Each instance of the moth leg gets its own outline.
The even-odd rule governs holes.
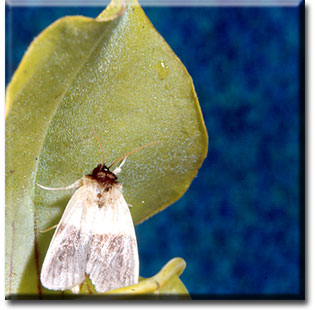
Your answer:
[[[56,188],[54,188],[46,187],[37,183],[35,184],[38,186],[42,188],[42,189],[54,191],[61,190],[68,190],[80,187],[82,184],[82,179],[77,180],[75,183],[74,183],[66,187]]]
[[[113,174],[117,175],[118,174],[121,172],[121,167],[125,164],[127,157],[125,157],[120,165],[113,170]]]
[[[75,294],[79,294],[80,290],[80,284],[77,285],[71,288],[72,293]]]
[[[56,225],[54,225],[48,228],[43,230],[39,230],[40,233],[44,233],[56,228],[58,225],[57,223]]]

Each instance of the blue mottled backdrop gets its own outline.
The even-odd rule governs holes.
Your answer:
[[[299,8],[263,7],[242,8],[210,7],[162,8],[152,7],[144,9],[153,24],[183,62],[193,79],[209,134],[209,145],[208,156],[187,193],[173,205],[137,227],[142,276],[149,277],[156,273],[167,261],[176,256],[183,257],[188,265],[181,278],[193,297],[212,298],[248,297],[275,298],[281,295],[291,298],[303,298],[303,293],[303,228],[300,219],[303,214],[303,193],[300,181],[303,174],[299,167],[302,153],[300,130],[303,125],[299,114],[303,99],[302,63],[300,57],[303,52],[303,6]],[[67,15],[83,15],[96,17],[103,8],[88,8],[6,7],[6,83],[8,83],[27,47],[38,33],[58,18]]]

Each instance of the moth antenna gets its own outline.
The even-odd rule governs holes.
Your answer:
[[[120,161],[124,159],[130,155],[142,149],[147,147],[161,142],[162,141],[155,141],[137,148],[129,152],[123,156],[114,161],[108,168],[110,168],[114,165]]]
[[[102,167],[105,166],[105,160],[104,151],[101,143],[92,125],[90,125],[90,127],[94,135],[100,146],[102,152],[102,156],[103,160]]]

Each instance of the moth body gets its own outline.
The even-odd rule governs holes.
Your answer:
[[[79,286],[85,279],[85,275],[89,276],[97,292],[101,292],[138,283],[139,271],[139,262],[136,238],[133,222],[129,209],[122,192],[122,186],[117,180],[117,175],[123,163],[112,172],[103,164],[98,165],[91,174],[84,177],[75,183],[73,187],[79,187],[69,201],[53,236],[41,270],[41,282],[44,287],[53,290],[62,290],[73,289],[77,291]]]

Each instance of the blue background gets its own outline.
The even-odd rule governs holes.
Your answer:
[[[197,8],[152,8],[143,8],[153,24],[183,62],[193,79],[203,113],[209,136],[208,156],[189,190],[178,202],[136,227],[140,253],[141,275],[145,277],[153,276],[170,258],[178,256],[186,259],[187,267],[181,277],[190,293],[197,298],[277,298],[281,295],[287,298],[302,298],[304,293],[303,270],[303,230],[301,219],[303,212],[303,194],[300,181],[304,176],[300,169],[303,158],[300,130],[303,126],[299,114],[303,101],[301,95],[303,88],[300,56],[303,51],[303,37],[301,33],[301,8],[262,7],[242,8],[207,7]],[[82,15],[96,17],[103,8],[48,8],[42,7],[6,8],[6,83],[8,83],[27,47],[38,33],[58,18],[67,15]]]

